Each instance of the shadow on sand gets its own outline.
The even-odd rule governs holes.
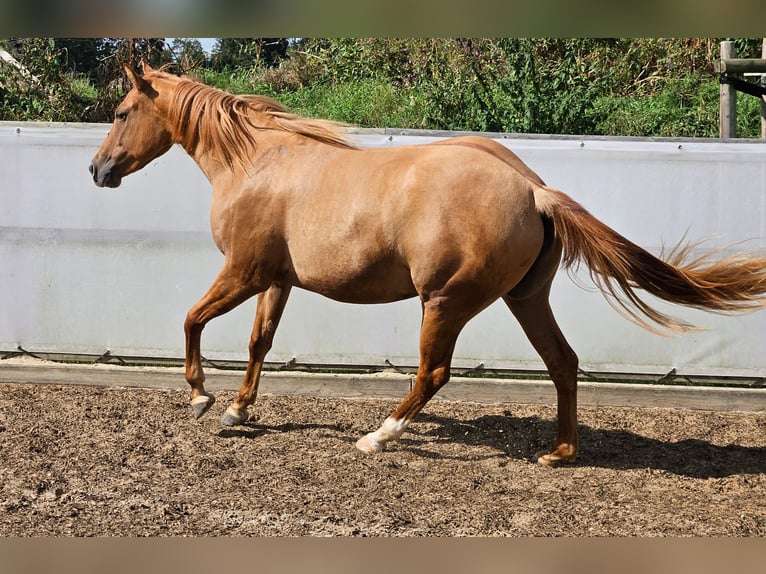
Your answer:
[[[574,465],[620,469],[654,469],[695,478],[717,478],[734,475],[766,473],[766,447],[748,447],[737,445],[717,445],[702,439],[688,439],[675,442],[668,442],[646,437],[626,430],[594,428],[580,424],[580,452]],[[511,415],[487,415],[471,420],[459,420],[421,413],[417,420],[438,425],[435,429],[426,432],[421,436],[470,445],[488,446],[497,450],[499,455],[516,456],[533,459],[535,453],[550,446],[546,441],[556,435],[556,421],[535,417],[515,417]],[[411,438],[414,447],[420,441],[416,436]]]
[[[733,475],[766,473],[766,447],[748,447],[737,445],[720,446],[701,439],[690,439],[674,442],[666,442],[623,430],[595,428],[580,423],[580,453],[574,466],[619,469],[654,469],[695,478],[719,478]],[[467,459],[476,457],[466,451],[465,458],[458,454],[442,454],[432,448],[433,443],[451,443],[495,449],[497,458],[520,458],[534,460],[534,454],[549,447],[548,441],[556,434],[556,424],[554,420],[537,417],[515,417],[511,414],[482,416],[472,420],[461,420],[421,412],[401,440],[403,447],[422,457]],[[352,444],[359,438],[354,432],[351,425],[305,424],[287,423],[276,425],[263,425],[250,420],[246,425],[221,430],[218,435],[224,438],[238,437],[255,439],[268,433],[284,433],[315,429],[327,430],[328,434]],[[422,431],[417,423],[427,423],[434,428]]]

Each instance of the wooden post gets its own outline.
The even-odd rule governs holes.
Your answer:
[[[736,137],[736,90],[731,86],[727,84],[720,84],[719,132],[721,138],[731,138]],[[722,41],[720,44],[721,60],[736,58],[736,49],[734,41]]]
[[[766,139],[766,94],[762,95],[761,108],[761,139]],[[762,43],[762,58],[766,60],[766,38],[763,38]],[[766,74],[761,74],[761,86],[766,88]]]

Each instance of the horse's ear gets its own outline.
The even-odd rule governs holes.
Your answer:
[[[133,86],[137,89],[141,91],[146,91],[150,87],[149,85],[133,66],[129,64],[125,64],[124,67],[129,80]]]
[[[146,58],[142,58],[141,62],[142,66],[143,74],[146,74],[150,72],[153,72],[154,70],[150,65],[147,59]]]

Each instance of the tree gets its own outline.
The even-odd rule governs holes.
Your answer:
[[[147,59],[153,67],[159,67],[168,61],[164,38],[101,38],[97,39],[11,38],[1,42],[28,72],[23,73],[10,66],[0,67],[0,119],[10,120],[77,121],[111,121],[114,109],[129,87],[123,68],[124,64],[138,65],[142,59]]]
[[[282,59],[286,57],[289,43],[287,38],[219,38],[216,42],[213,52],[211,65],[215,70],[220,71],[225,69],[248,68],[259,64],[265,67],[276,67]]]
[[[55,45],[59,52],[59,58],[62,68],[75,73],[84,74],[92,80],[96,80],[96,71],[101,64],[102,60],[110,54],[112,46],[108,38],[56,38]]]
[[[184,73],[193,69],[203,67],[207,65],[208,59],[199,40],[194,38],[174,38],[170,48],[170,51],[173,59],[180,69],[179,72]]]
[[[78,112],[78,105],[82,103],[77,98],[70,80],[62,69],[60,58],[61,52],[53,38],[36,38],[34,39],[13,39],[3,42],[20,65],[0,67],[0,120],[27,120],[70,121]]]
[[[276,97],[300,113],[336,119],[364,126],[387,126],[456,130],[650,136],[717,136],[718,84],[712,68],[720,38],[667,39],[625,38],[532,39],[432,38],[377,39],[373,38],[222,38],[217,41],[212,58],[206,60],[198,39],[177,37],[170,46],[163,38],[4,38],[0,43],[21,65],[0,63],[0,120],[111,121],[115,107],[130,87],[122,67],[126,62],[136,66],[145,57],[155,69],[171,62],[170,72],[193,73],[212,85],[237,93],[262,93]],[[760,101],[747,95],[740,118],[740,134],[760,134]],[[760,57],[761,39],[737,39],[738,57]]]

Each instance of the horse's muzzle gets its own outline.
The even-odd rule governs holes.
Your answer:
[[[100,167],[94,158],[89,167],[89,171],[93,178],[95,184],[99,187],[107,187],[114,188],[119,186],[122,178],[118,175],[114,173],[113,168],[114,165],[112,161],[105,162],[107,163],[101,166]]]

